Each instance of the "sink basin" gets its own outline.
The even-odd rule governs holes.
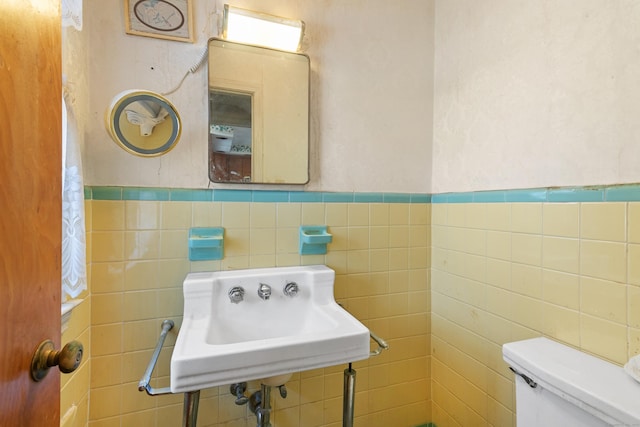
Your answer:
[[[362,360],[369,357],[369,330],[334,301],[333,290],[335,272],[322,264],[315,266],[269,268],[188,274],[183,284],[184,300],[184,316],[171,359],[171,391],[175,393],[191,391],[244,381],[265,379],[290,373]],[[258,289],[264,284],[270,287],[270,296],[266,299],[259,296]],[[294,282],[298,288],[286,295],[284,288]],[[232,302],[231,294],[235,287],[237,302]],[[238,288],[245,292],[238,298]]]

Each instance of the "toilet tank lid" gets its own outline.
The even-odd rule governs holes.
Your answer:
[[[528,376],[542,387],[562,397],[568,395],[572,401],[585,409],[592,408],[626,425],[640,425],[640,384],[627,375],[621,367],[575,349],[543,337],[503,344],[503,357],[508,364],[519,372]]]

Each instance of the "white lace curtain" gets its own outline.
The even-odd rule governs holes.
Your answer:
[[[63,301],[75,298],[87,288],[86,267],[86,247],[84,201],[84,191],[79,133],[72,107],[72,102],[65,89],[62,102],[62,225],[62,289]],[[62,27],[72,27],[79,31],[82,31],[82,0],[61,0]]]
[[[81,292],[87,288],[86,267],[86,248],[84,202],[84,191],[79,134],[73,111],[68,102],[63,97],[62,114],[62,147],[62,261],[62,285],[63,301],[68,299],[77,297]]]
[[[62,0],[61,8],[62,10],[62,26],[67,27],[71,26],[80,31],[82,30],[82,0]]]

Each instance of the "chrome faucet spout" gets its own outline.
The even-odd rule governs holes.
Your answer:
[[[258,289],[258,295],[261,299],[266,300],[270,299],[271,293],[271,288],[269,285],[261,283]]]

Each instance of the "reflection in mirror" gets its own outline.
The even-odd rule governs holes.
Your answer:
[[[210,115],[211,119],[210,130],[210,160],[211,164],[210,171],[211,179],[216,182],[251,182],[252,125],[252,101],[251,94],[210,90]]]
[[[209,177],[213,182],[234,183],[303,184],[308,183],[309,142],[308,138],[309,126],[309,58],[305,55],[239,44],[212,38],[209,42]]]

